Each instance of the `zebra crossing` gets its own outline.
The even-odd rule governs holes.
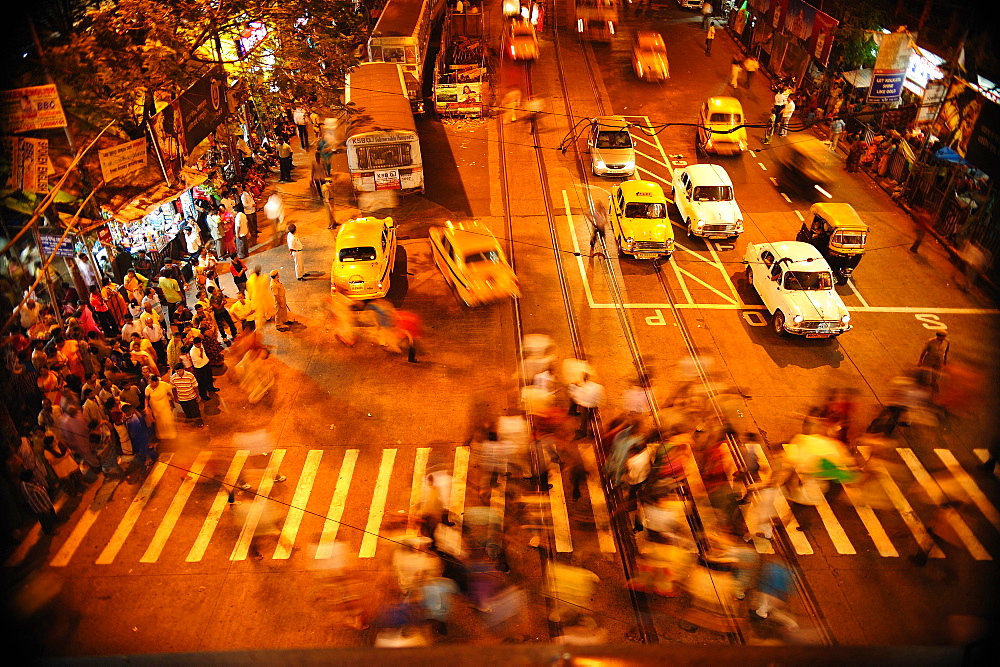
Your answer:
[[[480,503],[475,481],[470,485],[470,449],[462,446],[443,452],[428,446],[409,449],[274,449],[262,467],[254,467],[262,456],[246,450],[219,452],[202,450],[185,459],[165,453],[137,486],[108,479],[50,543],[48,565],[54,568],[89,564],[104,566],[135,560],[150,565],[168,558],[195,564],[207,559],[247,560],[255,535],[272,535],[265,557],[277,562],[295,558],[330,559],[338,541],[348,543],[360,559],[371,559],[391,552],[385,539],[417,534],[415,519],[423,500],[425,480],[432,456],[448,467],[453,479],[449,510],[459,529],[469,500]],[[1000,528],[1000,513],[975,478],[949,449],[935,449],[927,466],[910,448],[897,448],[892,466],[873,459],[870,468],[888,503],[872,508],[859,487],[844,486],[845,503],[821,500],[814,508],[820,520],[802,531],[788,501],[779,494],[775,502],[776,516],[797,556],[810,556],[830,544],[838,555],[874,554],[891,559],[919,548],[934,558],[946,557],[920,514],[928,514],[927,503],[918,503],[919,514],[902,489],[920,489],[940,508],[938,520],[945,521],[974,560],[989,561],[993,558],[982,541],[995,544]],[[564,472],[554,463],[543,500],[556,552],[569,553],[575,549],[572,501],[567,501]],[[596,460],[590,445],[581,445],[580,457],[585,466],[598,548],[605,553],[616,552]],[[715,516],[694,458],[687,458],[685,469],[696,504],[710,523]],[[488,494],[488,505],[502,521],[506,515],[508,481],[503,475]],[[229,503],[231,490],[246,477],[256,479],[260,478],[253,492],[236,492],[245,505],[237,513]],[[9,568],[22,563],[39,537],[38,526],[6,563]],[[752,542],[758,553],[774,553],[771,541],[755,537]],[[408,516],[403,533],[388,526],[393,516]],[[947,471],[954,483],[944,484],[927,469]],[[731,457],[723,461],[731,474],[737,468]],[[977,538],[973,526],[980,531],[992,529],[993,534]],[[959,500],[967,510],[960,513],[951,504]],[[975,456],[984,461],[986,451],[975,450]],[[283,474],[289,477],[284,485],[275,480]],[[263,530],[273,522],[274,532]]]

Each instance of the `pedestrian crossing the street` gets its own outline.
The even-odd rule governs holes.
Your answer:
[[[444,469],[450,476],[450,497],[442,501],[459,531],[467,508],[484,503],[501,522],[512,520],[509,491],[514,480],[501,475],[494,486],[485,485],[467,446],[440,451],[428,446],[409,449],[276,449],[266,456],[246,450],[190,452],[185,458],[166,452],[139,483],[105,479],[50,543],[49,567],[92,564],[102,566],[224,560],[243,561],[252,556],[278,561],[332,558],[338,541],[364,560],[388,555],[396,539],[419,532],[416,519],[426,499],[427,473]],[[774,500],[773,524],[782,526],[790,547],[799,557],[822,553],[850,556],[868,554],[891,559],[920,550],[932,558],[946,558],[935,525],[944,524],[974,560],[987,561],[1000,529],[1000,514],[992,500],[994,478],[970,471],[978,460],[964,461],[947,449],[935,449],[922,460],[912,449],[900,447],[866,465],[869,477],[865,484],[845,485],[842,493],[818,498],[811,508],[789,502],[781,493]],[[537,495],[555,551],[565,554],[592,543],[603,553],[615,553],[615,544],[595,457],[590,445],[580,445],[590,503],[569,499],[569,472],[553,462],[548,479],[550,488]],[[715,516],[694,457],[686,457],[685,470],[695,502],[710,528]],[[20,564],[41,538],[37,534],[6,561],[8,568]],[[768,538],[750,536],[758,553],[774,553],[775,547]],[[723,462],[730,476],[737,468],[727,450]],[[866,484],[878,489],[883,502],[875,503]],[[739,507],[749,524],[752,503]],[[759,458],[766,474],[768,461],[762,454]],[[581,508],[592,515],[581,521]],[[406,518],[394,526],[393,517]]]

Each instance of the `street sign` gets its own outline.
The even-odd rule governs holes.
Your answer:
[[[59,242],[60,236],[40,234],[41,244],[44,256],[49,257],[56,249],[56,255],[64,257],[72,257],[76,254],[74,250],[73,243],[69,238],[64,239],[60,245]]]

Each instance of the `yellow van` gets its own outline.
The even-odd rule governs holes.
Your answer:
[[[702,106],[700,113],[696,140],[698,149],[710,153],[725,155],[739,155],[748,148],[746,129],[742,127],[745,121],[741,104],[735,97],[711,97]]]
[[[674,239],[672,227],[667,214],[667,200],[661,187],[653,182],[629,180],[613,186],[609,202],[610,222],[620,252],[631,255],[638,259],[654,259],[658,257],[669,257],[674,251]]]

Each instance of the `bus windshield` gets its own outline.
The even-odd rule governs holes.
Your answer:
[[[339,261],[344,262],[350,262],[373,261],[376,259],[376,251],[374,247],[352,247],[340,249],[339,257]]]

